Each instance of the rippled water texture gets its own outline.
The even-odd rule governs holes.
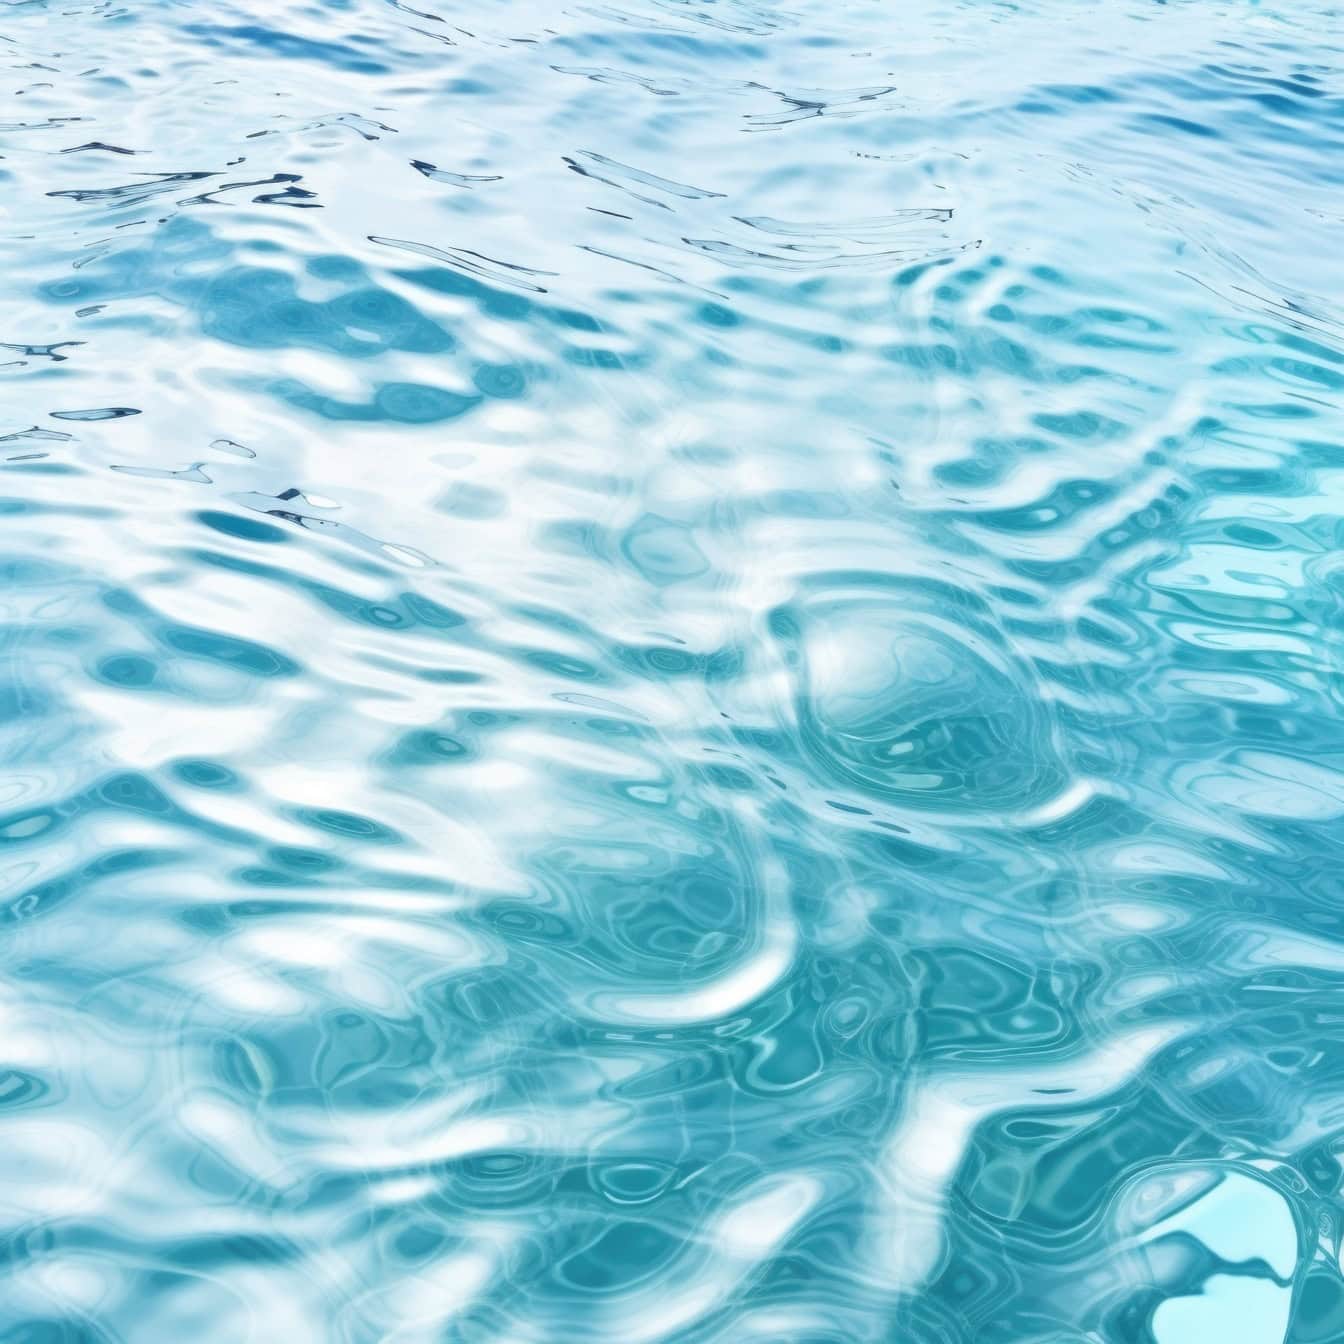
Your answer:
[[[377,1344],[1323,1344],[1344,1338],[1344,730],[1344,10],[1320,0],[520,0],[6,1],[0,9],[0,566],[0,1341]]]

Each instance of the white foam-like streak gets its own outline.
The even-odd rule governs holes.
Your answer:
[[[1158,1050],[1181,1031],[1179,1024],[1167,1023],[1118,1036],[1088,1054],[1070,1060],[971,1074],[936,1074],[914,1082],[904,1116],[886,1144],[878,1167],[878,1190],[874,1210],[872,1281],[890,1292],[917,1292],[933,1274],[944,1251],[942,1217],[948,1191],[976,1127],[991,1115],[1012,1107],[1044,1108],[1087,1101],[1113,1090],[1135,1075]]]
[[[351,1313],[372,1326],[378,1339],[393,1344],[433,1344],[442,1339],[445,1327],[483,1295],[500,1271],[501,1250],[506,1249],[510,1237],[495,1236],[496,1246],[484,1238],[469,1248],[442,1256],[416,1271],[375,1288],[354,1304]]]
[[[728,1302],[753,1271],[766,1261],[817,1205],[823,1194],[822,1181],[808,1173],[794,1173],[784,1177],[763,1179],[710,1223],[703,1233],[703,1250],[683,1256],[654,1282],[624,1296],[595,1333],[622,1344],[651,1344],[676,1337]]]
[[[266,1122],[218,1091],[200,1090],[183,1099],[177,1111],[186,1134],[253,1178],[282,1189],[311,1172],[353,1171],[388,1180],[401,1180],[409,1170],[500,1149],[551,1152],[577,1152],[620,1117],[617,1107],[592,1103],[579,1115],[562,1111],[496,1112],[481,1108],[487,1094],[482,1086],[471,1084],[451,1095],[388,1112],[340,1116],[313,1109],[286,1112],[283,1125]]]
[[[762,947],[752,956],[725,974],[698,987],[686,991],[642,994],[602,994],[594,997],[593,1003],[603,1020],[616,1020],[629,1024],[685,1024],[712,1020],[741,1010],[779,982],[789,971],[795,954],[797,939],[796,928],[790,923],[783,923],[768,930]]]
[[[684,989],[637,991],[598,991],[586,1000],[588,1010],[605,1021],[631,1025],[681,1025],[714,1020],[742,1010],[782,980],[794,964],[800,932],[789,908],[787,875],[778,860],[761,853],[758,857],[762,906],[762,929],[756,950],[721,975]]]

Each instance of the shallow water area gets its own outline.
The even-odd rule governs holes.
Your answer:
[[[1344,560],[1344,21],[1324,0],[917,0],[904,4],[684,0],[243,2],[11,0],[0,12],[6,95],[0,117],[0,1342],[611,1344],[1318,1344],[1344,1337],[1344,1059],[1337,1028],[1344,991]]]

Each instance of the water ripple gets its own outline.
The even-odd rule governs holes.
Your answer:
[[[181,7],[30,0],[0,24],[10,103],[0,123],[0,517],[0,1174],[0,1340],[616,1341],[981,1344],[1312,1344],[1344,1337],[1344,1059],[1334,1033],[1342,985],[1344,267],[1339,246],[1344,58],[1337,7],[1322,0],[1130,0],[1084,13],[1072,0],[914,0],[897,14],[853,3],[669,0],[496,7],[446,0]]]

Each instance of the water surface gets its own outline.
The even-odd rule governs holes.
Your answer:
[[[6,1341],[399,1344],[1313,1344],[1343,1337],[1344,736],[1340,724],[1344,575],[1344,13],[1322,0],[908,0],[232,3],[27,1],[0,10],[0,516],[0,1338]]]

